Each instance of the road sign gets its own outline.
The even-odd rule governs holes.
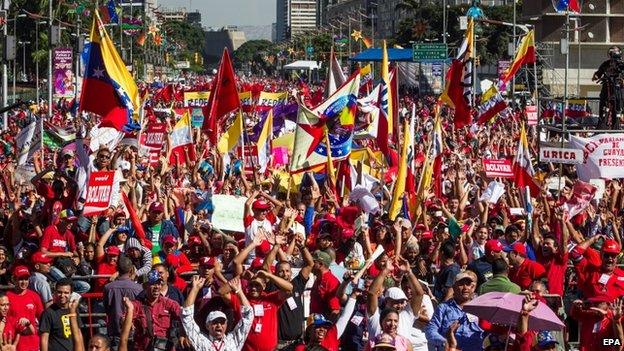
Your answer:
[[[413,61],[435,61],[446,60],[448,57],[448,49],[447,44],[439,43],[420,43],[418,44],[413,44]]]
[[[313,46],[307,46],[306,48],[306,52],[309,56],[310,55],[314,53],[314,49]]]

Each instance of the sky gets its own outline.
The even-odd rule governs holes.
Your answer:
[[[200,10],[202,18],[202,25],[206,27],[221,27],[227,25],[269,25],[275,21],[276,13],[276,0],[158,0],[157,5],[165,7],[185,7],[190,11]]]

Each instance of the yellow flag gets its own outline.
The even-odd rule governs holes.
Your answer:
[[[327,127],[325,127],[325,141],[327,149],[327,165],[326,172],[329,180],[332,187],[336,187],[336,172],[333,165],[333,162],[331,154],[331,147],[329,139],[329,131]]]
[[[221,137],[217,145],[217,149],[219,153],[224,154],[230,152],[238,143],[241,137],[243,129],[243,121],[242,114],[239,109],[237,116],[232,124],[228,129]]]
[[[405,119],[403,133],[404,137],[397,177],[393,191],[392,201],[388,213],[390,220],[395,220],[400,212],[402,205],[402,199],[404,195],[407,177],[408,147],[410,144],[409,124],[407,119]]]

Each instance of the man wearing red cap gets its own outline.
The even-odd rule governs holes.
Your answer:
[[[613,239],[604,239],[605,237],[601,235],[596,235],[586,240],[582,243],[576,246],[571,252],[571,257],[575,264],[579,283],[579,287],[584,296],[588,298],[595,297],[605,293],[616,298],[624,295],[624,271],[616,266],[617,262],[617,257],[621,251],[620,245]],[[604,240],[601,249],[601,253],[590,247],[600,240]]]
[[[264,198],[264,193],[253,192],[255,193],[251,196],[250,196],[245,205],[244,221],[245,231],[245,245],[249,245],[257,235],[273,234],[273,226],[276,221],[274,214],[270,210],[271,206]],[[256,257],[256,253],[252,250],[247,257],[247,263],[249,263]],[[258,195],[263,197],[256,199]]]
[[[37,293],[41,298],[42,302],[47,309],[53,302],[52,299],[53,298],[49,280],[48,280],[47,276],[50,272],[52,262],[51,258],[39,251],[36,251],[31,257],[31,262],[33,263],[35,270],[34,274],[30,277],[29,284],[29,288]]]
[[[78,219],[71,210],[62,210],[59,216],[59,220],[57,224],[52,224],[45,228],[42,238],[40,247],[42,253],[46,254],[53,259],[57,257],[66,257],[71,258],[77,255],[76,246],[74,236],[70,229],[72,223],[73,223]]]
[[[527,253],[525,245],[520,242],[516,242],[511,246],[511,250],[508,256],[508,259],[511,266],[509,274],[509,279],[516,284],[519,285],[522,290],[527,290],[533,281],[542,278],[546,276],[546,272],[543,266],[540,264],[527,258]]]
[[[145,232],[146,239],[151,241],[152,245],[152,254],[157,254],[161,249],[162,239],[170,235],[175,238],[179,238],[179,232],[171,220],[165,218],[165,209],[163,203],[155,200],[149,207],[147,220],[141,224]]]
[[[28,289],[30,274],[29,269],[25,266],[16,266],[13,270],[13,280],[14,288],[6,294],[9,299],[11,307],[9,311],[9,315],[19,321],[18,325],[23,327],[17,347],[17,351],[24,351],[39,350],[38,321],[44,309],[41,299],[34,291]],[[30,333],[29,326],[34,326],[34,333]]]
[[[478,280],[478,286],[486,282],[493,277],[492,264],[496,259],[502,257],[503,247],[499,240],[493,239],[489,239],[485,244],[485,255],[478,259],[471,262],[466,268],[472,271],[477,274]]]

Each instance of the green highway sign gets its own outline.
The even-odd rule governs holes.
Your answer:
[[[448,57],[448,48],[447,44],[441,43],[419,43],[417,44],[413,44],[413,61],[435,61],[446,60]]]

